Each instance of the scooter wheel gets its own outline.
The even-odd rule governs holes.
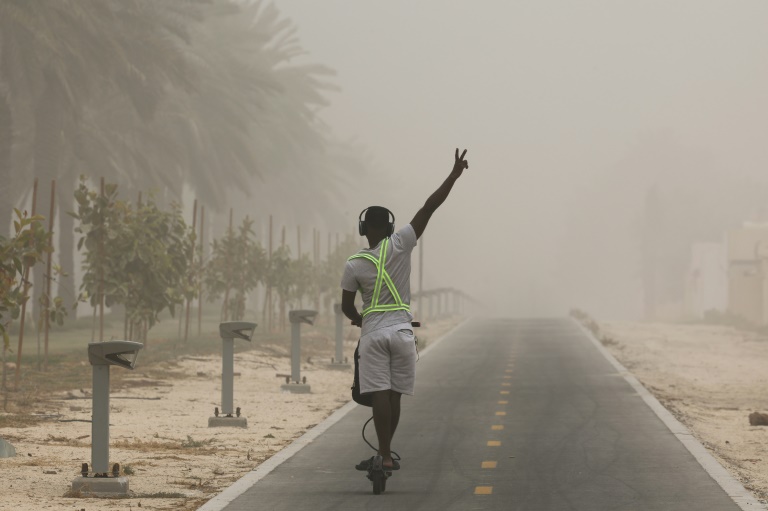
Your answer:
[[[373,489],[373,494],[378,495],[382,493],[385,489],[385,482],[386,478],[384,473],[380,471],[375,471],[370,475],[372,475]]]

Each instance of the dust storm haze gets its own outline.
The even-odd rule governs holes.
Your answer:
[[[278,0],[275,5],[295,23],[308,61],[321,62],[338,72],[333,81],[340,87],[319,115],[340,137],[363,143],[372,154],[373,170],[360,173],[343,208],[352,227],[360,210],[373,203],[388,206],[397,216],[398,227],[406,223],[451,170],[454,147],[467,148],[469,167],[424,234],[425,286],[459,287],[478,299],[487,313],[517,316],[562,315],[572,306],[610,317],[642,317],[649,240],[655,240],[654,272],[659,276],[655,291],[659,303],[680,301],[693,242],[721,242],[727,230],[747,221],[767,220],[768,116],[768,4],[763,1],[621,1],[468,2],[424,1],[353,2],[338,0],[319,2]]]

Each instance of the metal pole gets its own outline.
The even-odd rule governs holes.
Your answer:
[[[107,473],[109,469],[109,437],[110,365],[93,365],[92,410],[92,469],[95,474]]]
[[[300,324],[297,322],[291,322],[291,337],[292,341],[291,348],[291,380],[296,383],[301,383],[300,374]]]
[[[424,310],[422,306],[423,302],[423,252],[424,238],[422,235],[419,245],[419,281],[418,294],[419,292],[418,301],[418,314],[424,317]]]
[[[222,368],[222,413],[227,416],[233,415],[233,386],[234,372],[233,368],[234,348],[234,339],[223,339]]]
[[[343,363],[342,342],[342,328],[343,318],[342,314],[341,305],[337,303],[338,304],[334,304],[335,318],[336,321],[335,326],[335,340],[336,354],[335,363]]]

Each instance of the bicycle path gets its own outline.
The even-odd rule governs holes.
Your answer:
[[[353,470],[356,463],[372,454],[359,435],[363,422],[370,417],[370,409],[357,406],[319,436],[225,505],[211,501],[200,510],[224,509],[228,511],[363,510],[548,510],[737,511],[741,509],[765,509],[755,501],[735,495],[740,505],[717,483],[649,406],[581,328],[569,319],[494,320],[468,321],[418,361],[416,397],[404,397],[402,416],[393,447],[402,457],[402,469],[387,481],[386,492],[376,497],[364,473]],[[372,423],[366,432],[375,445]]]

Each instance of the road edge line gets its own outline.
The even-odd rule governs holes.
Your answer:
[[[673,435],[681,442],[710,476],[743,511],[753,511],[757,509],[767,510],[730,472],[717,461],[701,442],[695,438],[688,428],[678,421],[638,379],[615,358],[605,346],[587,328],[574,318],[570,318],[590,340],[598,350],[613,366],[668,428]]]
[[[351,411],[357,407],[357,403],[351,400],[337,409],[319,424],[315,426],[254,469],[246,474],[202,505],[196,511],[220,511],[280,465],[289,459],[331,427]],[[451,335],[471,319],[466,318],[429,344],[426,348],[420,352],[420,356],[424,356],[443,339]]]

